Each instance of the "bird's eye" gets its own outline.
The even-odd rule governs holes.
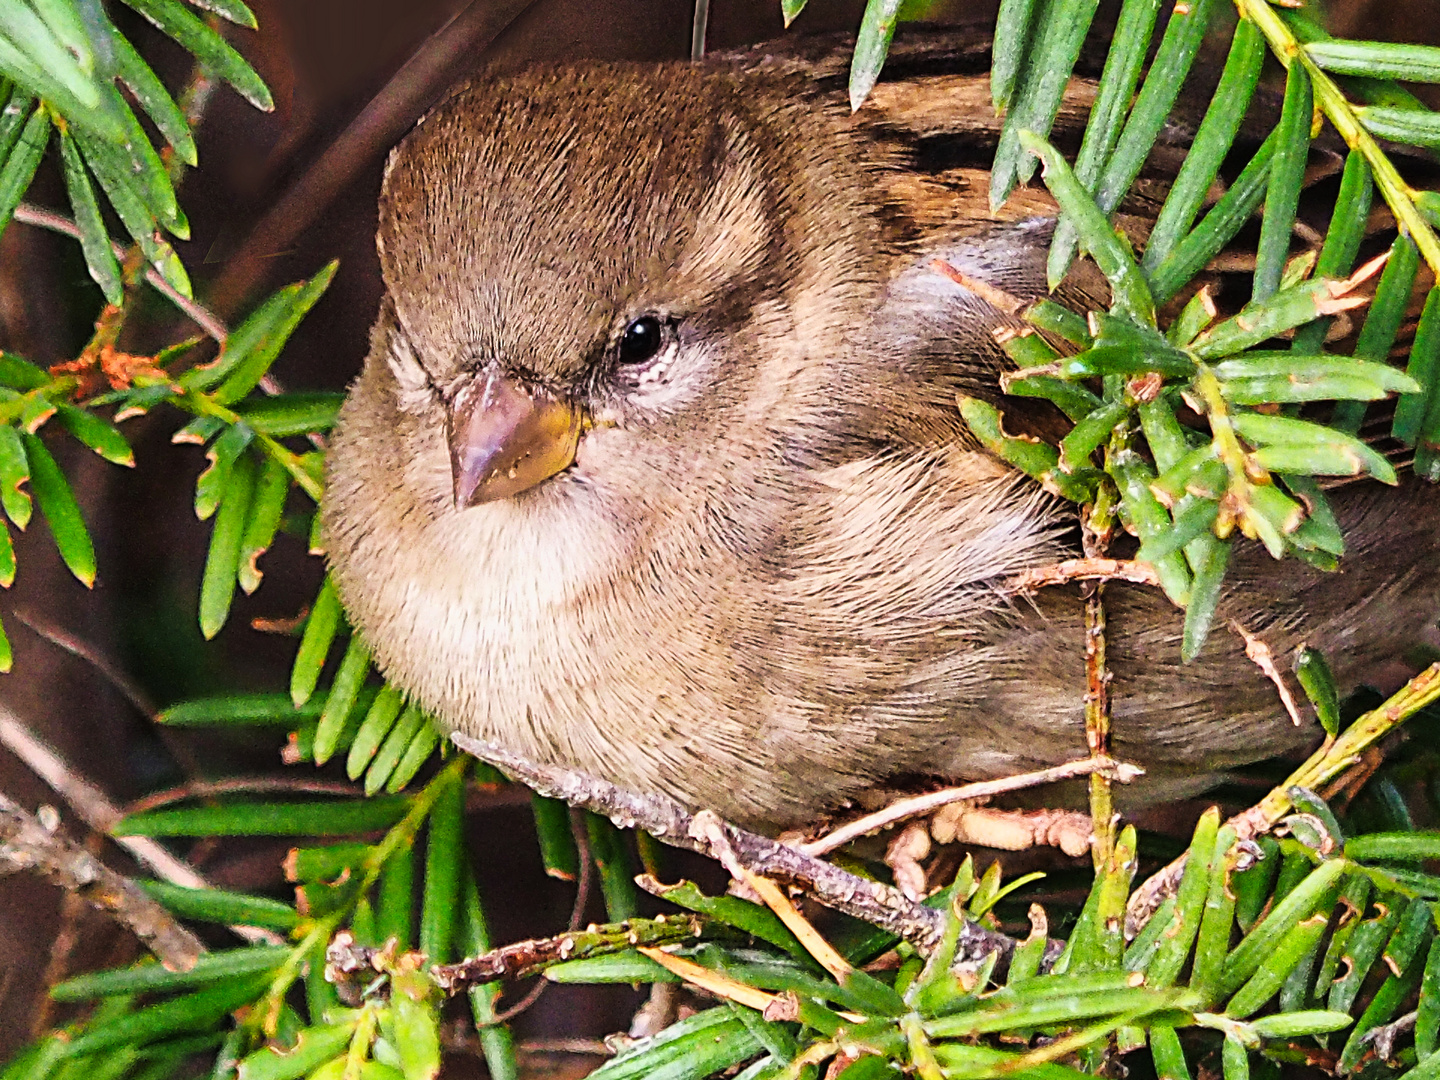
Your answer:
[[[620,363],[635,364],[650,360],[661,350],[664,338],[663,326],[657,317],[648,315],[633,320],[626,328],[621,337],[618,349]]]

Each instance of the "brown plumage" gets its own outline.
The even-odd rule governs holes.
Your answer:
[[[785,827],[916,778],[988,778],[1084,754],[1081,603],[1072,590],[1048,589],[1034,604],[1002,594],[1002,578],[1064,556],[1074,515],[966,441],[954,404],[956,391],[997,395],[993,329],[1005,316],[930,266],[935,257],[1017,296],[1039,295],[1049,231],[1044,193],[1022,193],[998,220],[986,213],[983,167],[995,138],[977,51],[943,44],[896,54],[873,103],[849,115],[836,50],[723,58],[695,66],[558,66],[482,78],[438,107],[396,151],[387,173],[379,240],[387,291],[368,357],[332,441],[324,524],[336,586],[384,672],[448,726],[641,792],[662,792],[751,826]],[[1236,557],[1223,610],[1284,655],[1302,639],[1327,650],[1347,683],[1433,622],[1440,604],[1435,493],[1411,481],[1398,492],[1359,484],[1336,495],[1351,551],[1335,575],[1271,561],[1250,544]],[[1304,744],[1317,732],[1296,729],[1222,620],[1199,661],[1179,663],[1179,616],[1154,589],[1109,587],[1116,754],[1152,770],[1135,797],[1154,800],[1201,789],[1222,769]],[[1077,83],[1059,137],[1082,123],[1086,85]]]

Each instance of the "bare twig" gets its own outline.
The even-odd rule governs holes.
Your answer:
[[[570,918],[567,927],[571,932],[577,930],[581,927],[588,904],[593,881],[595,868],[588,837],[588,831],[578,813],[572,808],[569,815],[572,836],[576,845],[579,880]]]
[[[608,1057],[612,1052],[600,1039],[568,1038],[543,1038],[521,1041],[518,1047],[521,1053],[538,1054],[560,1054]]]
[[[502,979],[523,979],[541,972],[555,964],[599,953],[612,952],[616,945],[632,946],[644,942],[672,942],[698,936],[702,921],[695,915],[667,921],[664,916],[616,926],[579,929],[590,901],[590,884],[595,876],[584,824],[575,808],[570,809],[570,824],[580,856],[580,880],[575,889],[575,904],[570,911],[570,924],[562,935],[520,942],[454,963],[439,963],[431,967],[431,975],[446,994],[458,994],[466,989]],[[550,984],[542,979],[524,997],[480,1026],[490,1027],[510,1021],[538,1002]]]
[[[468,786],[465,804],[466,814],[486,812],[507,808],[531,806],[532,793],[521,785],[506,783],[499,785],[472,784]]]
[[[149,811],[179,801],[195,798],[208,798],[224,794],[253,793],[321,794],[351,796],[356,794],[356,785],[347,781],[297,776],[264,776],[252,777],[238,776],[212,781],[193,781],[145,796],[132,802],[125,811],[127,815]]]
[[[42,1039],[52,1026],[56,1002],[49,992],[65,978],[69,970],[74,950],[79,938],[80,920],[87,903],[86,898],[74,891],[63,891],[58,931],[51,942],[43,982],[45,992],[39,995],[31,1025],[31,1039]],[[90,855],[97,856],[95,834],[90,832],[85,848]]]
[[[1147,563],[1130,560],[1119,560],[1107,558],[1077,558],[1027,570],[1004,580],[1004,588],[1018,592],[1032,592],[1039,589],[1080,580],[1120,580],[1132,583],[1160,587],[1160,581],[1154,569]]]
[[[19,718],[5,706],[0,705],[0,743],[24,762],[26,766],[67,801],[89,828],[107,835],[123,816],[121,811],[94,785],[80,776],[50,747],[34,736]],[[135,855],[145,861],[138,851]]]
[[[1231,619],[1230,628],[1241,637],[1245,643],[1245,654],[1276,687],[1285,710],[1296,727],[1304,726],[1297,704],[1275,663],[1271,649],[1262,639],[1251,633],[1237,621]]]
[[[107,836],[123,816],[122,811],[97,787],[81,777],[51,748],[36,738],[12,711],[0,704],[0,742],[67,801],[89,828]],[[153,839],[145,837],[112,837],[116,842],[164,881],[191,888],[208,888],[211,884],[187,863],[177,858]],[[256,927],[232,926],[233,932],[248,941],[281,944],[283,940],[271,932]]]
[[[1084,650],[1086,678],[1084,701],[1087,744],[1093,759],[1109,761],[1110,708],[1108,691],[1110,676],[1106,662],[1106,616],[1102,597],[1103,581],[1086,584]],[[1090,805],[1093,833],[1092,854],[1097,870],[1105,866],[1112,854],[1114,841],[1114,809],[1109,779],[1104,770],[1095,770],[1090,776]]]
[[[593,880],[594,869],[586,830],[577,810],[572,808],[570,813],[571,831],[578,849],[579,880],[566,934],[559,939],[573,941],[580,930],[588,903]],[[490,1027],[504,1024],[533,1007],[548,988],[549,982],[541,980],[519,1001],[492,1016],[483,1026]],[[471,980],[461,975],[449,990],[452,994],[463,988]],[[562,945],[558,947],[562,958],[575,955]],[[463,961],[454,967],[462,968],[470,961]],[[439,972],[438,968],[432,968],[432,972]],[[447,984],[441,982],[442,989]]]
[[[223,347],[228,332],[222,321],[202,305],[178,292],[152,267],[147,265],[145,272],[146,281],[175,305],[202,331]],[[23,223],[61,233],[76,239],[80,239],[80,231],[73,221],[63,216],[26,203],[21,203],[14,212],[14,219]],[[128,255],[128,250],[118,243],[112,243],[112,250],[121,261]]]
[[[1371,747],[1350,764],[1345,771],[1321,790],[1320,796],[1337,811],[1343,813],[1384,762],[1384,755],[1378,747]]]
[[[502,1025],[533,1007],[548,988],[550,983],[542,979],[518,1002],[495,1015],[491,1020],[480,1026],[491,1027]]]
[[[931,267],[963,288],[971,292],[1002,313],[1016,315],[1026,306],[1026,302],[986,281],[966,274],[948,262],[942,259],[934,259],[931,263]]]
[[[940,939],[945,914],[916,903],[891,886],[857,876],[776,841],[721,823],[721,827],[738,863],[751,872],[805,892],[820,903],[876,925],[907,940],[928,953]],[[638,826],[665,843],[714,857],[718,854],[703,833],[696,835],[696,819],[671,798],[660,795],[641,795],[571,770],[534,764],[495,745],[457,733],[450,736],[459,748],[491,763],[538,792],[605,815],[622,827]],[[997,951],[1006,958],[1016,943],[1008,937],[967,921],[961,933],[956,959],[976,962]]]
[[[710,0],[694,0],[691,43],[691,61],[700,61],[705,55],[710,6]]]
[[[676,984],[658,981],[652,984],[645,1001],[632,1016],[626,1035],[632,1039],[644,1038],[657,1034],[678,1020],[681,999],[680,988]]]
[[[963,785],[899,800],[887,807],[849,823],[815,840],[797,845],[799,850],[817,857],[839,848],[861,837],[891,826],[901,821],[933,812],[943,806],[962,801],[984,798],[1102,772],[1108,773],[1118,782],[1127,783],[1143,774],[1143,770],[1136,766],[1115,761],[1107,756],[1095,756],[1036,771],[996,780]]]
[[[1111,675],[1107,667],[1106,633],[1107,622],[1103,596],[1105,580],[1101,579],[1082,583],[1081,590],[1085,600],[1084,625],[1085,694],[1084,703],[1087,747],[1092,758],[1108,759],[1111,716],[1109,690]],[[1101,770],[1091,773],[1089,784],[1089,804],[1092,828],[1091,855],[1097,873],[1103,872],[1113,859],[1115,840],[1115,812],[1109,776]],[[1094,508],[1082,518],[1082,542],[1086,560],[1103,559],[1115,525],[1114,508],[1098,499]],[[1112,448],[1106,450],[1107,462],[1114,451],[1115,440],[1127,436],[1112,436]]]
[[[42,638],[91,665],[143,715],[152,720],[159,709],[146,692],[116,663],[99,648],[87,640],[48,619],[24,608],[12,608],[11,613],[16,619]]]
[[[0,859],[14,869],[36,870],[65,890],[77,894],[123,923],[171,970],[188,971],[206,950],[202,943],[137,886],[82,848],[45,827],[37,818],[0,793]]]
[[[618,949],[643,946],[648,947],[694,941],[702,932],[706,922],[701,916],[689,914],[631,921],[583,930],[571,930],[557,936],[514,943],[456,963],[432,966],[431,973],[440,987],[452,995],[473,986],[501,980],[531,977],[556,964],[614,952]]]
[[[705,841],[714,855],[734,878],[753,890],[796,937],[815,960],[837,980],[843,982],[851,970],[851,966],[816,930],[772,881],[755,873],[743,864],[726,834],[725,823],[713,812],[706,810],[696,814],[691,827],[691,834]]]
[[[1362,1036],[1361,1042],[1373,1045],[1376,1056],[1380,1061],[1388,1061],[1393,1058],[1397,1039],[1402,1035],[1414,1029],[1418,1019],[1418,1010],[1412,1010],[1389,1023],[1372,1029]]]

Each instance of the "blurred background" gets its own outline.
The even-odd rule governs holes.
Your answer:
[[[268,292],[340,258],[339,274],[273,370],[288,389],[341,388],[358,372],[381,291],[374,248],[375,208],[385,153],[448,85],[486,64],[522,64],[556,59],[679,60],[690,54],[693,8],[690,0],[408,0],[256,0],[260,31],[229,36],[274,90],[276,110],[261,115],[225,87],[216,91],[199,129],[200,167],[187,175],[180,195],[194,238],[176,245],[202,300],[231,323]],[[323,569],[298,536],[279,543],[260,563],[268,580],[253,597],[239,596],[226,629],[211,643],[201,639],[195,606],[210,526],[195,519],[191,491],[205,460],[197,448],[169,442],[181,419],[159,412],[125,424],[139,467],[125,471],[84,453],[64,454],[99,549],[99,581],[87,592],[61,565],[39,519],[18,542],[19,579],[0,604],[15,651],[15,672],[0,679],[0,703],[121,806],[154,791],[207,777],[280,772],[281,735],[158,732],[148,717],[157,709],[198,694],[284,688],[295,641],[282,632],[313,596]],[[68,973],[125,962],[138,951],[128,934],[35,877],[0,876],[0,1061],[54,1020],[43,989]],[[88,338],[101,303],[74,242],[15,223],[0,238],[0,346],[44,365],[72,357]],[[575,886],[543,876],[524,792],[500,792],[471,804],[472,846],[498,943],[557,932],[569,917]],[[582,1074],[600,1060],[584,1053],[543,1053],[626,1028],[641,998],[627,988],[553,988],[515,1022],[517,1035],[550,1070]],[[1332,31],[1345,36],[1440,42],[1440,0],[1333,0],[1328,13]],[[290,841],[256,841],[180,851],[221,886],[286,895],[279,865]],[[706,42],[712,52],[781,35],[779,0],[712,0]],[[118,4],[111,15],[173,89],[189,76],[188,56]],[[143,354],[192,332],[165,301],[152,294],[129,325],[122,347]],[[853,31],[864,0],[812,0],[791,32]],[[0,789],[31,809],[57,797],[16,759],[0,750]],[[986,21],[992,0],[948,0],[929,12],[936,21]],[[48,161],[28,199],[64,207],[59,172]],[[675,858],[672,873],[715,877],[714,870]],[[586,918],[604,917],[597,895]]]

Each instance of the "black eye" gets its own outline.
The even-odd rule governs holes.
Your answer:
[[[627,364],[639,363],[652,359],[660,350],[663,343],[663,328],[659,318],[647,315],[634,320],[626,328],[622,335],[618,348],[620,362]]]

